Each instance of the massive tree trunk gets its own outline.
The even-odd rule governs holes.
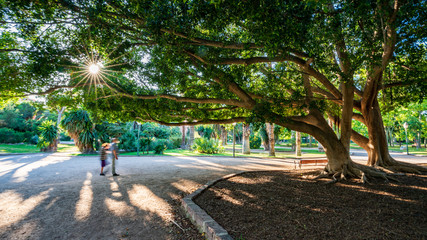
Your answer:
[[[245,154],[250,154],[250,125],[248,124],[243,124],[243,132],[242,149],[242,153]]]
[[[366,140],[359,136],[354,138],[357,134],[352,133],[352,140],[367,151],[368,155],[368,166],[373,166],[390,170],[394,172],[402,172],[419,173],[422,171],[427,171],[427,168],[412,164],[397,161],[391,156],[389,152],[385,130],[378,101],[375,99],[372,105],[366,105],[362,104],[362,114],[364,118],[365,124],[367,126],[369,138]]]
[[[317,110],[311,110],[311,113],[302,120],[302,122],[297,122],[293,123],[289,121],[285,122],[276,122],[276,124],[295,129],[295,131],[305,132],[311,135],[320,143],[321,143],[328,159],[328,163],[324,170],[325,174],[321,176],[332,176],[333,180],[336,181],[340,178],[359,178],[363,181],[367,181],[370,177],[375,178],[379,177],[387,180],[387,175],[383,171],[356,163],[351,160],[348,148],[343,143],[338,137],[332,128],[327,123],[322,114]]]
[[[268,135],[269,151],[269,156],[275,156],[275,144],[274,127],[274,123],[266,123],[266,130]]]
[[[302,155],[301,152],[301,133],[297,131],[296,134],[296,156],[300,156]]]

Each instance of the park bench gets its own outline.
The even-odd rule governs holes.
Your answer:
[[[319,163],[326,163],[329,161],[325,158],[316,158],[312,159],[296,159],[294,160],[295,170],[296,168],[297,163],[300,169],[302,168],[300,167],[304,164],[313,164],[317,165]]]

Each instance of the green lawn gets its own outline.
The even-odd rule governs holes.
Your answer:
[[[422,147],[423,148],[417,149],[410,146],[412,145],[409,145],[408,151],[409,149],[409,154],[420,155],[427,156],[427,149]],[[401,150],[399,146],[395,146],[391,147],[389,145],[389,151],[396,152],[406,153],[406,149]],[[363,149],[357,145],[352,143],[351,145],[351,149]]]
[[[163,155],[168,156],[221,156],[232,157],[233,155],[232,151],[227,151],[222,153],[214,154],[208,154],[200,153],[188,150],[174,149],[170,150],[166,150]],[[268,152],[251,152],[251,154],[242,154],[240,149],[236,148],[235,155],[237,157],[255,157],[268,158]],[[320,153],[316,150],[304,150],[303,153],[304,153],[302,157],[306,158],[309,157],[325,157],[325,153]],[[276,152],[276,157],[281,158],[296,158],[295,153],[293,152]],[[136,156],[138,152],[129,152],[125,153],[121,153],[120,155],[125,156]],[[158,156],[158,154],[154,154],[154,152],[150,151],[149,154],[143,154],[140,151],[140,156]]]
[[[40,149],[35,146],[37,145],[23,144],[0,144],[0,153],[39,153]],[[78,151],[78,149],[73,145],[63,144],[59,144],[58,147],[58,152],[63,152]]]
[[[0,153],[37,153],[41,151],[35,145],[23,144],[0,144]],[[232,143],[224,147],[228,150],[218,154],[204,154],[186,150],[174,149],[165,151],[164,155],[169,156],[226,156],[228,157],[233,156],[231,149],[232,149]],[[283,158],[296,158],[295,154],[289,147],[282,145],[276,145],[276,157]],[[235,155],[239,157],[269,157],[267,152],[256,152],[252,151],[250,155],[241,154],[241,144],[236,144],[235,149]],[[325,157],[325,153],[320,153],[316,150],[312,149],[303,150],[303,158],[312,157]],[[58,152],[78,152],[78,148],[73,145],[63,144],[59,144],[58,148]],[[427,156],[427,151],[425,148],[417,149],[410,146],[409,151],[410,154],[422,155]],[[399,152],[406,152],[406,150],[400,150],[399,146],[394,147],[389,147],[390,151]],[[129,156],[135,156],[138,154],[135,152],[127,152],[120,155]],[[143,154],[140,151],[140,156],[156,156],[152,150],[149,154]],[[75,155],[84,156],[92,156],[97,154],[80,154],[76,153]],[[352,143],[351,148],[354,149],[362,149],[358,146]]]

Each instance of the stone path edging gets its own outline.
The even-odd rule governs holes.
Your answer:
[[[196,226],[201,232],[205,233],[205,237],[209,240],[234,240],[223,227],[219,225],[216,221],[201,208],[197,204],[193,202],[193,199],[197,197],[207,189],[215,184],[220,181],[228,179],[242,174],[249,171],[244,171],[234,174],[230,174],[216,180],[210,181],[192,193],[185,197],[181,201],[182,205],[187,215],[190,219]]]

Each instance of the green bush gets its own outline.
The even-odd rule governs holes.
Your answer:
[[[155,154],[163,154],[163,153],[167,148],[167,142],[169,142],[165,139],[157,139],[151,143],[153,149]]]
[[[32,144],[36,145],[38,143],[39,139],[38,135],[35,135],[31,137],[29,143]]]
[[[119,148],[126,150],[124,151],[136,151],[137,149],[137,139],[133,133],[133,132],[128,131],[119,138],[120,142]]]
[[[216,139],[198,138],[196,138],[192,147],[198,152],[202,153],[213,154],[224,151],[223,150],[223,148],[220,143],[221,142]]]
[[[18,132],[12,129],[8,128],[0,128],[0,143],[20,143],[24,141],[25,137],[23,132]]]
[[[64,132],[61,132],[59,138],[61,141],[71,141],[71,137]]]
[[[140,148],[139,150],[143,152],[146,151],[148,153],[149,149],[150,151],[152,139],[148,137],[140,137],[139,144],[140,144]]]
[[[171,150],[172,149],[180,148],[181,146],[182,138],[180,137],[171,137],[170,140],[172,146]]]
[[[261,145],[262,142],[260,137],[256,135],[251,134],[250,137],[250,148],[253,149],[259,149]]]

